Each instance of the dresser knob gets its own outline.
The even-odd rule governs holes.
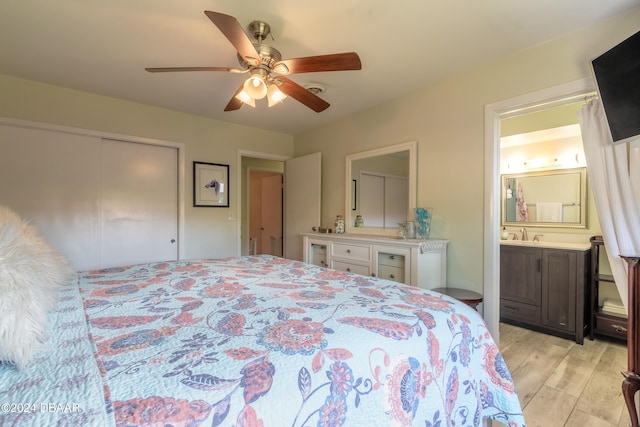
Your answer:
[[[351,253],[351,250],[349,249],[346,250],[347,253]]]

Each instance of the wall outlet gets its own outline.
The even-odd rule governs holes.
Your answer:
[[[233,210],[229,210],[228,216],[228,220],[230,221],[234,221],[235,219],[235,215]]]

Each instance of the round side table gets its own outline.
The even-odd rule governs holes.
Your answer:
[[[483,300],[483,296],[476,292],[464,289],[448,287],[442,287],[440,288],[431,289],[434,291],[442,294],[447,295],[460,301],[466,304],[475,309]]]

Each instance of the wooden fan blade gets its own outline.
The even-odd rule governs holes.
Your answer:
[[[278,87],[284,93],[300,102],[318,113],[324,110],[330,106],[330,104],[296,83],[284,77],[278,77],[276,80],[280,83]]]
[[[158,68],[148,67],[150,68],[145,68],[145,70],[152,73],[165,72],[173,72],[196,71],[224,71],[232,73],[240,73],[246,71],[240,69],[225,67],[168,67]]]
[[[234,94],[233,96],[225,108],[224,111],[234,111],[240,109],[243,103],[242,101],[235,97],[243,90],[243,87],[244,83],[240,85],[240,86]]]
[[[237,19],[234,17],[216,12],[208,11],[204,12],[207,16],[218,28],[231,43],[241,56],[251,65],[260,65],[262,61],[252,42],[246,34]]]
[[[281,74],[292,74],[312,72],[337,71],[350,70],[359,70],[362,68],[359,56],[353,51],[348,53],[343,53],[297,58],[280,61],[274,64],[274,71]],[[282,66],[285,66],[288,72],[284,70]]]

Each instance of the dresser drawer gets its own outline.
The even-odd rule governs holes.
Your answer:
[[[316,265],[324,267],[327,267],[326,258],[326,245],[312,244],[311,247],[311,262]]]
[[[335,243],[331,246],[332,256],[335,257],[345,258],[362,261],[370,262],[371,258],[371,246],[352,245],[348,244]]]
[[[402,283],[405,283],[404,272],[404,267],[397,267],[385,265],[378,265],[378,277],[385,279],[391,280]]]
[[[403,255],[384,253],[378,253],[378,261],[379,265],[383,265],[387,266],[404,268],[405,264],[405,256]]]
[[[367,276],[371,276],[371,270],[369,265],[365,265],[353,264],[345,262],[337,261],[334,260],[332,263],[332,268],[336,270],[354,273]]]
[[[502,299],[500,301],[500,319],[510,319],[515,321],[519,321],[536,324],[540,324],[541,314],[540,307]]]

